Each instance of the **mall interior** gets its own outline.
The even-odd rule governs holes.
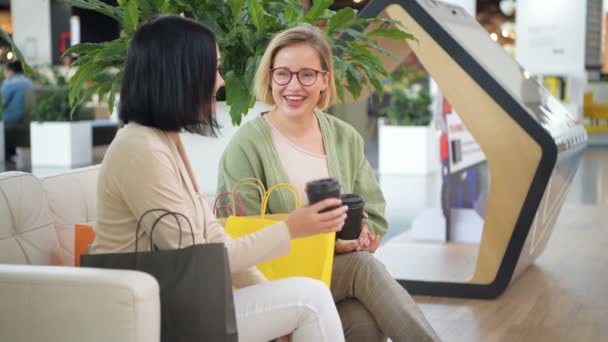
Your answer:
[[[138,25],[156,14],[179,14],[207,24],[210,17],[223,27],[242,27],[235,37],[216,30],[225,80],[230,65],[247,65],[248,73],[262,54],[277,22],[294,24],[321,8],[318,22],[308,22],[328,32],[354,20],[383,18],[384,23],[333,32],[334,60],[347,70],[376,60],[384,69],[341,79],[347,95],[325,111],[352,126],[364,140],[364,152],[387,204],[384,215],[389,227],[373,254],[404,289],[408,291],[441,341],[608,341],[607,253],[601,252],[608,242],[608,195],[608,0],[276,0],[244,1],[212,0],[0,0],[0,55],[2,106],[0,113],[0,341],[169,341],[159,327],[165,327],[163,284],[141,272],[82,267],[80,256],[86,256],[95,237],[99,170],[105,154],[123,125],[117,106],[128,43]],[[240,126],[225,99],[235,93],[227,86],[219,92],[214,114],[222,129],[216,138],[183,132],[179,133],[200,191],[211,206],[218,196],[218,168],[226,146],[241,127],[272,108],[259,101],[250,101],[247,114],[236,113]],[[377,45],[374,55],[348,58],[341,55],[352,43]],[[231,206],[212,207],[217,218],[245,215],[235,206],[236,186]],[[234,317],[231,291],[229,303],[218,312],[220,326]],[[221,338],[203,333],[197,341],[236,341],[237,333]],[[298,258],[290,275],[312,266]],[[223,46],[239,45],[243,53],[235,56]],[[269,39],[246,43],[247,37],[266,34]],[[390,27],[408,36],[388,30],[374,36],[373,29]],[[252,88],[244,84],[239,91],[253,99]],[[384,341],[415,340],[385,334]],[[334,247],[332,239],[328,266],[330,277]],[[238,341],[258,341],[241,333]],[[236,13],[233,17],[221,11],[227,8]],[[375,341],[350,338],[345,341]]]

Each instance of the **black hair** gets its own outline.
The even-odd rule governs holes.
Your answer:
[[[133,36],[129,47],[120,94],[119,112],[120,119],[125,123],[133,121],[146,126],[157,128],[164,131],[179,131],[183,129],[192,133],[215,136],[219,127],[213,112],[217,66],[216,36],[209,28],[195,21],[177,16],[160,16],[150,20],[137,29]]]
[[[9,62],[6,67],[8,71],[9,70],[12,71],[15,73],[23,73],[24,71],[22,64],[20,61],[15,61],[13,62]]]

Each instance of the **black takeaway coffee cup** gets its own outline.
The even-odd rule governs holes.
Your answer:
[[[358,239],[361,233],[363,213],[365,202],[359,195],[353,194],[344,194],[341,196],[342,204],[348,206],[347,217],[341,231],[337,232],[336,236],[339,242],[347,243]]]
[[[340,198],[340,192],[341,184],[337,179],[333,178],[326,178],[308,182],[306,185],[305,190],[307,194],[309,204],[313,204],[325,199],[330,198]],[[335,209],[335,208],[328,208],[320,212],[329,211]]]

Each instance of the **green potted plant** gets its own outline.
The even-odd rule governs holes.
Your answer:
[[[334,62],[336,77],[337,95],[342,101],[348,97],[358,98],[365,86],[382,92],[384,80],[388,75],[379,56],[392,54],[380,48],[375,39],[379,37],[403,40],[414,39],[412,35],[404,31],[400,23],[389,19],[365,19],[357,18],[355,9],[347,8],[336,11],[329,10],[334,0],[315,0],[309,9],[305,10],[299,0],[216,0],[212,1],[190,0],[117,0],[117,6],[110,6],[98,0],[63,0],[68,4],[102,13],[118,21],[123,29],[120,37],[110,42],[77,44],[64,53],[79,55],[73,64],[78,70],[70,81],[70,102],[74,105],[89,95],[99,93],[99,98],[108,93],[108,108],[113,108],[115,96],[119,90],[130,38],[140,23],[158,14],[181,14],[203,23],[215,32],[222,57],[222,74],[226,82],[224,102],[217,105],[217,118],[222,128],[220,138],[210,138],[182,133],[183,142],[189,154],[202,192],[211,194],[215,193],[216,169],[208,166],[218,163],[225,146],[244,117],[256,103],[252,88],[252,81],[263,52],[273,36],[284,29],[303,22],[323,27],[329,38],[335,53]],[[88,87],[84,87],[94,76],[105,70],[111,70],[117,75],[113,79]],[[259,113],[264,107],[258,104],[253,113]],[[205,150],[204,158],[195,158]],[[354,39],[344,39],[345,34]]]
[[[389,98],[388,105],[379,111],[381,115],[385,117],[387,122],[392,125],[403,126],[426,126],[430,124],[432,117],[430,105],[432,101],[429,90],[429,77],[425,70],[418,66],[409,64],[405,62],[391,73],[388,86]]]
[[[75,104],[92,93],[108,94],[111,108],[119,87],[130,38],[140,23],[158,14],[183,14],[205,24],[215,31],[222,56],[223,75],[226,83],[226,100],[233,123],[238,125],[243,117],[255,103],[255,97],[250,88],[256,68],[269,41],[276,33],[296,24],[304,22],[324,27],[335,51],[334,63],[336,71],[336,82],[339,99],[344,100],[346,91],[354,98],[358,98],[362,88],[368,86],[382,92],[383,81],[387,74],[378,55],[390,53],[380,48],[375,40],[378,36],[402,40],[414,37],[402,29],[399,22],[387,19],[362,19],[356,17],[356,11],[351,8],[345,8],[336,12],[329,9],[334,0],[316,0],[307,12],[299,0],[237,0],[215,1],[183,0],[118,0],[118,5],[114,7],[97,0],[63,0],[68,4],[102,13],[118,21],[124,27],[121,36],[113,41],[101,43],[83,43],[70,48],[64,53],[80,55],[72,64],[80,67],[70,82],[70,103]],[[96,75],[109,68],[117,73],[116,77],[106,82],[101,82],[89,88],[83,86]],[[361,32],[363,28],[371,24],[376,25],[373,29]],[[349,35],[355,39],[344,39],[342,35]]]
[[[34,102],[31,113],[30,132],[31,163],[33,167],[42,166],[65,167],[88,165],[92,162],[92,130],[91,121],[93,117],[91,109],[80,106],[73,111],[69,103],[69,92],[66,85],[47,85],[30,90],[29,96],[34,98],[27,99]]]
[[[436,130],[430,126],[432,119],[432,100],[429,88],[429,77],[425,70],[415,64],[402,63],[391,75],[387,91],[389,99],[387,106],[379,110],[380,122],[378,134],[379,156],[379,173],[426,174],[436,171],[439,160],[433,157],[438,153]]]

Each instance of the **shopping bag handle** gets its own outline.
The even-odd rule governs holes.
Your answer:
[[[191,223],[189,219],[184,215],[180,213],[168,211],[167,209],[157,208],[155,209],[151,209],[145,212],[141,215],[136,229],[135,236],[135,252],[138,253],[138,237],[142,222],[144,217],[150,213],[155,212],[163,212],[163,214],[156,219],[153,224],[151,229],[149,238],[150,242],[150,250],[152,251],[153,245],[153,233],[155,229],[157,224],[160,220],[166,216],[172,215],[176,220],[178,227],[179,234],[178,243],[178,249],[181,249],[182,235],[181,224],[178,217],[179,216],[184,218],[188,224],[190,229],[192,239],[192,243],[195,244],[195,237]]]
[[[156,219],[151,229],[149,238],[150,244],[150,249],[152,252],[152,247],[156,245],[153,244],[153,233],[155,229],[158,222],[165,216],[169,215],[173,215],[176,220],[178,227],[179,234],[178,245],[178,249],[181,249],[182,234],[181,225],[177,216],[184,218],[188,224],[191,232],[192,240],[192,244],[195,245],[195,238],[192,226],[190,220],[184,215],[180,213],[176,212],[169,212],[162,215]]]
[[[261,200],[264,198],[266,191],[264,184],[258,179],[253,177],[248,177],[242,179],[233,186],[232,191],[233,194],[237,194],[237,189],[244,185],[248,185],[253,187],[257,189]],[[236,205],[235,200],[233,195],[231,202],[232,209],[233,213],[236,213]],[[243,209],[243,216],[244,214],[244,206]]]
[[[262,199],[261,210],[260,214],[262,219],[265,218],[266,213],[269,199],[271,194],[278,189],[286,189],[290,191],[293,195],[295,204],[295,208],[299,208],[301,205],[301,193],[296,187],[291,184],[287,183],[279,183],[269,188]]]
[[[222,209],[232,209],[232,213],[230,214],[237,216],[245,216],[244,209],[244,205],[242,199],[239,195],[232,192],[223,192],[218,195],[215,199],[215,201],[213,207],[213,212],[216,217],[219,217],[219,210]],[[239,203],[240,207],[240,211],[234,209],[237,209],[232,206],[233,205],[224,205],[218,206],[220,198],[224,197],[229,195],[235,197],[236,199]],[[233,198],[233,202],[234,204],[234,200]]]

